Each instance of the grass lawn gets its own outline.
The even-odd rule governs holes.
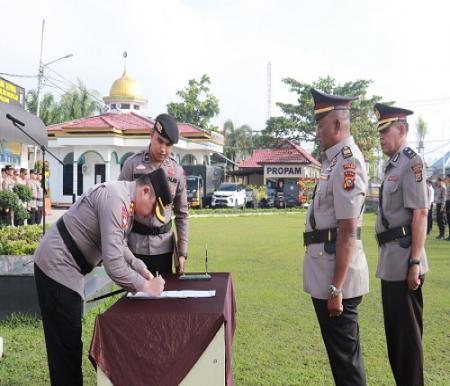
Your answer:
[[[251,217],[197,218],[191,219],[188,271],[202,271],[204,267],[204,245],[208,243],[208,261],[209,271],[231,271],[237,298],[237,327],[233,348],[233,368],[235,384],[241,386],[333,385],[331,372],[310,298],[302,290],[302,266],[304,250],[301,237],[305,220],[305,213],[285,213]],[[430,269],[424,288],[425,314],[424,318],[425,376],[427,385],[450,385],[450,265],[450,242],[435,240],[436,226],[433,235],[429,237],[427,247]],[[0,334],[4,340],[4,357],[0,361],[0,386],[48,385],[48,375],[42,327],[40,321],[17,317],[0,324]],[[371,292],[365,297],[359,309],[361,340],[369,386],[394,385],[386,353],[380,294],[380,282],[374,276],[377,259],[377,248],[374,236],[374,214],[366,214],[364,220],[363,239],[371,276]],[[83,338],[85,350],[83,368],[86,385],[95,385],[95,373],[87,357],[95,316],[116,300],[112,299],[93,311],[85,317]]]

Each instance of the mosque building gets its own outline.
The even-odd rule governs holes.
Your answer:
[[[49,150],[62,161],[62,165],[52,157],[48,157],[50,168],[49,186],[52,204],[72,204],[73,195],[79,196],[94,184],[117,179],[121,169],[126,159],[133,154],[146,148],[150,142],[149,134],[154,124],[153,119],[142,114],[146,108],[148,101],[142,94],[138,83],[130,77],[125,66],[122,76],[113,82],[108,96],[103,97],[108,112],[95,116],[78,119],[53,125],[47,126]],[[224,138],[221,134],[208,131],[194,125],[186,123],[178,123],[180,131],[180,138],[178,143],[174,145],[172,152],[173,157],[182,165],[202,164],[209,165],[211,161],[211,155],[223,153]]]

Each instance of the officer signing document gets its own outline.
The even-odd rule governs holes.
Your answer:
[[[43,323],[50,376],[52,385],[82,385],[82,335],[81,321],[84,293],[84,276],[102,261],[107,273],[115,283],[132,292],[142,291],[154,296],[159,296],[164,289],[164,280],[160,277],[154,277],[147,269],[143,261],[136,258],[127,246],[126,238],[132,227],[135,214],[142,218],[156,216],[164,223],[165,207],[172,202],[166,174],[162,168],[151,173],[140,176],[135,182],[116,181],[99,184],[88,190],[51,228],[45,235],[34,255],[35,278]]]

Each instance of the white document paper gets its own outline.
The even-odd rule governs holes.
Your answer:
[[[134,299],[151,299],[174,298],[202,298],[215,297],[217,291],[213,290],[177,290],[175,291],[163,291],[160,297],[154,297],[144,292],[138,292],[134,294],[129,292],[127,295],[127,298]]]

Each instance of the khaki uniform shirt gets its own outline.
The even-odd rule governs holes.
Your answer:
[[[388,222],[390,228],[412,224],[412,209],[421,208],[428,208],[428,203],[426,181],[426,171],[424,167],[422,158],[412,150],[404,145],[386,163],[382,189],[382,207],[384,215]],[[394,240],[382,245],[379,249],[379,260],[376,273],[376,277],[386,281],[403,281],[407,279],[408,265],[408,260],[411,256],[411,246],[404,248],[400,246],[399,240]],[[428,265],[425,250],[423,250],[422,255],[413,257],[420,258],[420,274],[428,272]],[[376,225],[376,233],[386,232],[387,228],[382,224],[381,211],[378,210]]]
[[[38,195],[37,181],[32,179],[29,179],[27,182],[27,186],[31,189],[32,193],[32,197],[29,203],[28,204],[29,209],[36,209],[37,207],[37,193]]]
[[[2,188],[3,190],[7,190],[12,191],[14,186],[15,186],[15,182],[13,178],[9,176],[8,176],[3,180],[2,184]]]
[[[450,201],[450,184],[446,186],[446,201]]]
[[[37,180],[36,180],[37,198],[37,206],[38,208],[43,207],[44,203],[44,191],[42,187],[41,181]]]
[[[307,213],[306,232],[313,231],[310,221],[311,210],[314,205],[314,217],[316,221],[316,230],[333,228],[338,226],[338,221],[342,219],[358,219],[358,226],[361,226],[363,209],[367,188],[367,174],[363,156],[352,137],[348,137],[339,143],[326,150],[321,172],[321,176],[317,185],[314,201],[309,208]],[[305,254],[303,278],[304,282],[304,291],[310,293],[312,297],[320,299],[329,299],[328,288],[332,282],[335,266],[335,254],[330,254],[325,251],[323,243],[307,245]],[[343,298],[347,299],[363,295],[369,291],[369,282],[368,267],[361,240],[357,240],[355,250],[343,286]]]
[[[16,185],[18,184],[23,185],[27,185],[27,181],[26,180],[21,178],[22,177],[17,177],[16,180]]]
[[[438,186],[435,191],[435,203],[437,204],[441,204],[445,203],[446,195],[446,190],[445,186],[441,186],[443,185],[439,186]]]
[[[175,223],[177,231],[177,247],[179,256],[187,256],[188,242],[188,210],[186,186],[186,182],[183,169],[174,158],[169,157],[161,165],[167,175],[173,201],[173,209],[175,216]],[[135,254],[150,255],[169,253],[173,251],[173,242],[172,231],[154,236],[149,234],[149,236],[131,232],[128,238],[129,247]],[[138,153],[128,158],[125,163],[118,178],[120,180],[132,181],[142,175],[153,171],[158,168],[157,164],[152,162],[151,156],[148,149]],[[136,217],[136,221],[151,227],[161,227],[163,224],[159,222],[155,215],[150,218],[140,218]],[[167,206],[165,213],[166,221],[170,222],[172,213],[172,206]]]
[[[131,291],[139,291],[144,287],[145,279],[137,272],[142,272],[145,268],[145,264],[134,256],[127,246],[126,237],[131,228],[133,219],[133,211],[131,203],[135,198],[137,185],[133,182],[123,182],[113,181],[96,185],[83,194],[71,208],[64,214],[63,219],[68,231],[87,260],[92,266],[96,266],[102,260],[107,273],[114,282]],[[79,268],[60,235],[55,223],[44,237],[34,255],[34,261],[47,276],[78,293],[84,298],[84,280]]]

